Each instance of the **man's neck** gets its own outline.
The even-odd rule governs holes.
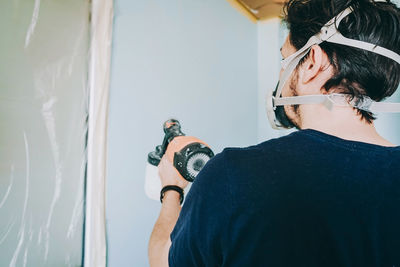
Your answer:
[[[356,141],[390,147],[396,146],[385,139],[378,134],[373,123],[369,123],[361,118],[353,108],[338,107],[334,107],[332,111],[330,111],[321,105],[311,105],[307,107],[303,106],[301,110],[301,129],[313,129],[347,140]]]

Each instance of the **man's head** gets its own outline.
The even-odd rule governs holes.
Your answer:
[[[319,45],[312,46],[310,52],[302,59],[283,89],[282,96],[310,95],[333,93],[345,93],[355,97],[367,96],[376,101],[380,101],[392,95],[398,87],[400,80],[400,65],[389,58],[364,50],[328,42],[324,42]],[[304,46],[312,35],[316,35],[327,22],[349,6],[355,10],[341,21],[338,29],[343,36],[353,39],[375,44],[400,54],[400,10],[391,2],[374,2],[370,0],[289,0],[285,6],[285,21],[290,31],[289,37],[282,48],[282,54],[284,58],[289,56]],[[285,106],[286,113],[294,125],[300,128],[302,123],[301,110],[298,106]],[[375,119],[371,112],[358,110],[359,117],[369,124]]]

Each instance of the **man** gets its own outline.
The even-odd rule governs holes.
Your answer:
[[[154,228],[149,245],[149,257],[151,266],[250,266],[400,266],[400,148],[381,137],[374,128],[374,111],[397,111],[399,106],[376,103],[395,93],[400,81],[400,11],[391,1],[351,0],[290,0],[285,5],[285,20],[291,32],[281,50],[284,62],[279,85],[271,98],[270,116],[274,126],[287,127],[295,126],[299,131],[284,137],[267,141],[252,147],[226,149],[209,161],[194,182],[181,211],[179,191],[170,190],[164,194],[160,216]],[[163,187],[172,184],[184,189],[187,185],[167,160],[163,159],[159,167]]]

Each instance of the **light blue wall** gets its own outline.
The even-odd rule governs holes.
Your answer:
[[[395,144],[400,145],[400,113],[394,113],[392,114],[378,114],[377,117],[378,118],[375,123],[377,130],[382,136],[390,141]],[[394,95],[387,100],[387,102],[400,102],[400,88],[399,88]]]
[[[137,266],[147,266],[147,246],[149,237],[160,208],[160,203],[147,199],[144,193],[144,175],[147,153],[163,140],[162,123],[170,117],[177,117],[181,122],[185,133],[197,136],[209,143],[217,153],[227,146],[246,146],[257,142],[257,27],[229,5],[226,1],[204,0],[171,0],[167,1],[155,0],[138,1],[124,0],[116,0],[110,99],[108,149],[107,205],[108,243],[109,252],[108,259],[110,267]]]

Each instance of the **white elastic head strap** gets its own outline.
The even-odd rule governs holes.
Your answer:
[[[298,51],[282,61],[282,68],[285,69],[281,79],[282,83],[280,83],[278,89],[276,93],[276,97],[280,97],[283,88],[286,82],[290,76],[297,66],[300,61],[310,50],[313,45],[318,45],[325,41],[333,43],[340,44],[357,48],[369,51],[389,58],[395,61],[400,65],[400,55],[392,51],[382,47],[369,43],[344,37],[338,30],[339,25],[342,20],[351,13],[353,12],[353,8],[349,7],[343,11],[337,16],[324,25],[319,33],[311,37],[306,44]],[[377,2],[387,2],[383,0],[374,1]]]
[[[352,7],[349,7],[332,19],[322,27],[319,33],[311,37],[305,45],[298,51],[282,61],[282,67],[284,71],[280,80],[275,96],[273,96],[273,105],[275,109],[278,106],[290,105],[313,104],[324,103],[328,105],[332,104],[332,97],[328,95],[299,96],[282,98],[281,96],[282,90],[291,75],[301,60],[310,50],[313,45],[318,45],[325,41],[333,43],[340,44],[361,49],[375,53],[384,56],[393,60],[400,64],[400,55],[388,49],[369,43],[344,37],[338,30],[339,24],[343,19],[354,11]],[[370,103],[368,111],[373,112],[400,112],[400,104],[394,103],[379,103],[371,100],[374,103]],[[384,0],[378,0],[374,2],[387,2]],[[336,99],[338,99],[338,94],[334,94]],[[358,99],[359,103],[362,100]]]
[[[334,94],[322,95],[310,95],[300,96],[286,97],[280,98],[275,100],[275,102],[279,101],[279,104],[276,104],[276,106],[292,105],[313,104],[323,104],[330,110],[334,106],[353,107],[365,111],[373,113],[393,113],[400,112],[400,103],[383,103],[374,101],[370,98],[366,96],[361,97],[363,98],[351,97],[350,95],[344,94],[332,93]]]

